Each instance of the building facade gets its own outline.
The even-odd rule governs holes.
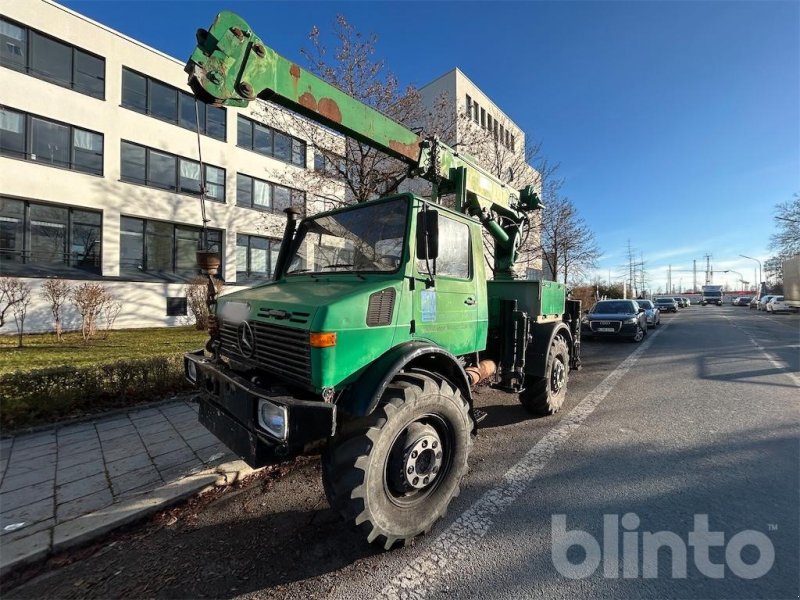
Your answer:
[[[468,153],[482,166],[518,190],[529,184],[535,186],[541,194],[541,182],[538,172],[528,163],[525,132],[474,83],[460,69],[455,68],[418,89],[429,116],[429,126],[440,133],[444,141],[459,151]],[[516,277],[538,279],[542,278],[542,262],[538,249],[539,231],[538,218],[532,218],[532,229],[515,269]]]
[[[76,285],[86,281],[101,281],[123,305],[116,324],[117,328],[186,324],[186,283],[199,274],[195,258],[201,233],[200,181],[204,181],[209,244],[220,251],[226,291],[270,278],[284,224],[284,208],[295,206],[305,213],[315,213],[343,196],[343,186],[333,184],[322,194],[309,192],[306,177],[319,162],[306,134],[310,124],[258,100],[245,110],[197,105],[187,86],[182,62],[48,0],[0,0],[0,170],[0,275],[20,277],[34,287],[25,331],[41,331],[50,329],[49,305],[42,299],[38,288],[49,278],[62,278]],[[75,313],[67,307],[66,325],[77,325]],[[332,149],[344,142],[332,137]]]

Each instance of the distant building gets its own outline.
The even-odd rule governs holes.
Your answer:
[[[195,257],[202,222],[199,197],[201,180],[194,100],[187,87],[184,63],[49,0],[0,0],[0,194],[0,274],[24,278],[36,288],[25,330],[47,330],[50,325],[48,306],[39,298],[38,287],[47,278],[103,282],[123,304],[116,326],[137,327],[186,323],[186,282],[198,274]],[[284,222],[283,208],[293,205],[310,214],[327,206],[303,186],[303,174],[319,162],[302,132],[309,124],[294,128],[292,119],[274,119],[256,104],[244,110],[197,105],[211,242],[222,253],[222,276],[229,290],[270,278]],[[327,199],[343,197],[343,185],[327,192]],[[194,41],[188,39],[187,57]]]

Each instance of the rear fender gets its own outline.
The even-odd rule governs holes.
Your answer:
[[[564,338],[568,347],[572,352],[573,344],[572,336],[569,328],[565,322],[556,322],[554,323],[537,323],[532,325],[532,340],[528,347],[526,355],[526,360],[525,371],[526,375],[537,377],[542,377],[546,376],[547,359],[550,347],[556,336],[560,336]]]

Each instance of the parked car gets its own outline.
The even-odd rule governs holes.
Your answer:
[[[655,305],[659,310],[661,312],[678,312],[678,305],[674,298],[657,298],[655,301]]]
[[[686,307],[690,306],[691,305],[691,301],[690,298],[686,297],[684,297],[682,298],[684,302]]]
[[[757,311],[766,311],[766,306],[772,298],[777,296],[775,293],[770,295],[765,295],[760,298],[757,305]]]
[[[647,332],[647,323],[645,309],[639,306],[636,300],[619,299],[599,301],[582,319],[582,334],[585,339],[592,339],[602,337],[626,337],[637,343],[642,341]]]
[[[680,297],[674,297],[674,299],[677,303],[679,308],[685,308],[687,305],[684,298]]]
[[[636,301],[639,306],[645,309],[645,313],[647,325],[649,327],[656,328],[660,323],[660,311],[651,300],[641,299]]]
[[[754,309],[757,309],[759,300],[758,296],[753,296],[755,297],[752,297],[748,305],[750,310]]]
[[[732,301],[732,305],[737,306],[745,306],[749,305],[749,304],[752,299],[752,297],[746,296],[739,296]]]
[[[789,312],[789,307],[784,300],[784,296],[780,296],[774,296],[766,305],[766,311],[774,313],[779,312]]]

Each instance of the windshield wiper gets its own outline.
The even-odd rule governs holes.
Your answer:
[[[290,275],[300,273],[308,273],[312,278],[317,279],[318,279],[314,273],[309,269],[298,269],[287,273],[287,275]]]
[[[346,267],[351,267],[355,266],[353,264],[341,263],[335,263],[337,264],[332,264],[326,265],[321,268],[325,269],[329,268]]]

